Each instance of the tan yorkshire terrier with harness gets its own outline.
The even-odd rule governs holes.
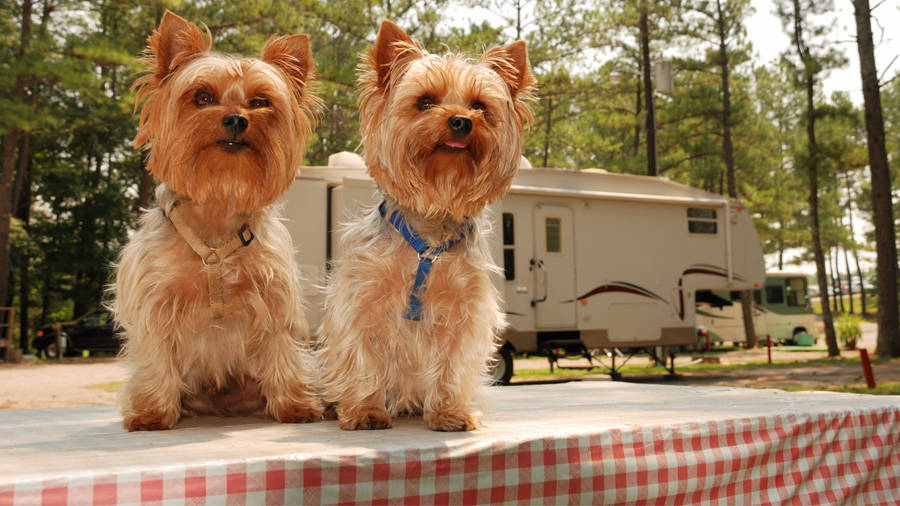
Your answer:
[[[259,59],[234,57],[213,53],[211,35],[168,11],[148,41],[146,72],[135,84],[142,115],[134,145],[148,150],[147,167],[159,181],[155,205],[140,218],[140,227],[122,252],[118,265],[112,307],[125,342],[122,354],[132,373],[121,395],[124,426],[129,430],[171,429],[184,414],[237,415],[263,412],[282,422],[321,420],[323,408],[311,385],[316,375],[307,345],[309,334],[300,303],[300,292],[290,235],[271,204],[294,182],[320,103],[310,92],[314,69],[307,35],[272,38],[266,44]]]
[[[520,163],[524,124],[532,119],[527,102],[532,99],[533,84],[524,41],[487,50],[476,63],[452,54],[441,56],[429,54],[396,25],[384,20],[373,48],[365,55],[360,77],[361,127],[366,166],[380,188],[384,202],[347,226],[342,239],[342,257],[330,280],[320,334],[324,400],[334,404],[341,429],[379,429],[392,427],[392,418],[402,414],[422,414],[428,429],[445,431],[473,430],[480,425],[480,397],[497,336],[505,322],[490,275],[495,270],[485,236],[488,227],[483,208],[505,195]]]

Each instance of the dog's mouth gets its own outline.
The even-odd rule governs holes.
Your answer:
[[[438,146],[439,149],[450,152],[465,152],[468,148],[468,144],[462,141],[454,140],[450,140],[446,141],[442,141]]]
[[[226,151],[233,153],[235,153],[249,147],[249,144],[243,141],[239,140],[234,140],[224,139],[216,142],[218,146],[219,146]]]

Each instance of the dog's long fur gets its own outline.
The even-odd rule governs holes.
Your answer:
[[[486,223],[481,210],[506,192],[519,164],[524,123],[530,120],[529,101],[534,80],[528,69],[524,41],[487,51],[476,64],[458,55],[431,56],[394,24],[384,21],[373,49],[365,57],[360,78],[362,134],[367,168],[380,187],[388,207],[387,216],[396,210],[432,248],[464,233],[465,237],[435,260],[422,297],[422,318],[418,322],[405,319],[419,256],[377,209],[369,209],[345,230],[341,244],[342,259],[335,269],[326,296],[325,313],[320,331],[323,387],[327,401],[335,403],[340,426],[345,429],[388,428],[394,415],[423,413],[426,425],[433,430],[471,430],[478,427],[481,392],[497,335],[505,324],[490,273],[494,268],[484,235]],[[448,131],[448,120],[463,115],[471,121],[471,132],[463,136]],[[433,99],[434,107],[418,107],[421,97]]]
[[[144,100],[136,146],[149,146],[148,169],[162,182],[156,190],[156,206],[141,217],[139,229],[122,252],[118,265],[112,307],[125,340],[122,355],[132,372],[122,394],[123,423],[128,430],[172,428],[182,414],[244,414],[263,411],[283,422],[321,419],[322,407],[311,386],[315,373],[307,346],[309,332],[300,304],[300,291],[290,236],[271,204],[293,183],[319,102],[308,92],[314,70],[306,35],[270,39],[259,59],[228,57],[211,52],[211,39],[194,25],[168,12],[150,39],[146,64],[148,73],[135,84]],[[225,298],[232,310],[221,318],[213,318],[206,266],[168,219],[177,203],[179,213],[205,244],[216,248],[231,239],[246,222],[256,238],[224,259],[221,267]],[[248,120],[247,130],[232,138],[222,122],[227,114],[240,114]],[[197,103],[200,92],[207,92],[215,99],[209,103]],[[244,146],[225,149],[223,136]]]

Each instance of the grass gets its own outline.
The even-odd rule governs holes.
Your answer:
[[[676,366],[676,372],[706,372],[729,371],[745,371],[765,369],[780,369],[800,367],[811,367],[818,368],[860,363],[860,359],[856,357],[847,358],[842,357],[803,360],[777,361],[770,365],[765,362],[754,362],[731,364],[702,363]],[[591,369],[556,369],[551,373],[549,369],[519,369],[514,372],[514,380],[519,381],[532,381],[579,378],[592,375],[601,375],[608,374],[609,368],[604,366],[598,366]],[[784,390],[824,390],[842,392],[867,393],[885,395],[900,395],[900,383],[886,383],[873,390],[867,389],[864,385],[859,387],[851,385],[840,387],[791,387]],[[623,374],[668,374],[667,370],[655,365],[643,365],[627,364],[618,369]],[[876,357],[871,360],[872,363],[900,362],[899,358],[886,358]]]
[[[773,348],[773,350],[777,351],[790,352],[827,352],[828,350],[827,346],[798,346],[786,345]]]
[[[832,358],[821,358],[805,360],[777,361],[770,365],[764,362],[754,362],[731,364],[714,364],[706,363],[681,366],[676,369],[683,371],[711,371],[734,370],[752,370],[774,368],[809,367],[823,367],[850,364],[860,364],[860,358],[856,357],[836,357]],[[895,361],[900,362],[899,358],[889,358],[877,357],[870,360],[873,363],[883,363]]]
[[[97,389],[109,392],[117,392],[121,386],[123,382],[108,382],[104,383],[101,383],[89,385],[85,388]]]
[[[877,317],[877,304],[878,300],[876,295],[867,294],[866,299],[866,317],[867,321],[875,321]],[[858,293],[854,293],[854,314],[862,316],[861,307],[861,299]],[[812,302],[813,309],[816,314],[821,315],[822,309],[821,298],[815,298]],[[849,297],[844,295],[844,304],[845,312],[849,314]],[[828,296],[833,308],[834,306],[834,301],[832,296]],[[838,308],[840,308],[840,303],[838,298]]]
[[[784,387],[779,389],[790,391],[825,391],[845,393],[871,394],[874,395],[900,395],[900,382],[887,382],[882,384],[877,384],[875,389],[870,389],[864,384],[852,384],[839,387],[817,386],[807,387],[809,386]]]

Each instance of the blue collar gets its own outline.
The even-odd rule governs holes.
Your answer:
[[[387,219],[418,254],[419,260],[414,283],[411,293],[409,307],[404,317],[409,320],[420,321],[422,316],[422,306],[421,297],[424,293],[426,280],[434,261],[439,254],[449,249],[460,240],[464,238],[471,229],[471,225],[465,226],[459,237],[449,240],[435,248],[431,248],[404,219],[399,210],[394,210]],[[382,218],[387,215],[387,203],[383,201],[378,208]]]

